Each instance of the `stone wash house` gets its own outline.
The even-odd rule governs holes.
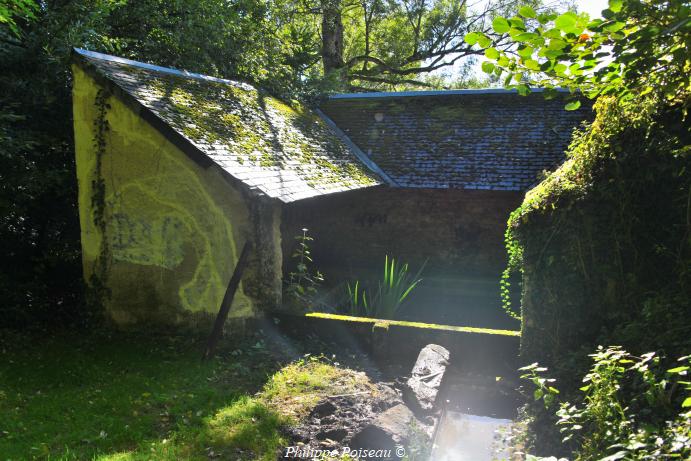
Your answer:
[[[145,322],[189,324],[215,316],[244,242],[252,242],[248,267],[229,316],[244,319],[281,306],[282,278],[297,234],[306,226],[314,237],[313,258],[332,284],[379,271],[387,254],[416,266],[426,261],[424,289],[416,291],[415,311],[402,314],[407,317],[460,324],[483,323],[483,316],[464,308],[464,302],[486,310],[498,303],[497,281],[505,262],[503,234],[507,217],[541,173],[561,163],[573,129],[591,114],[589,108],[565,112],[563,99],[547,100],[537,93],[524,98],[506,90],[475,90],[335,95],[314,110],[281,101],[247,84],[165,68],[83,50],[74,50],[74,122],[84,274],[93,294],[103,302],[112,319],[122,325]]]

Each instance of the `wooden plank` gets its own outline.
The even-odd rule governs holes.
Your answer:
[[[243,246],[242,251],[227,288],[214,324],[213,329],[208,339],[207,344],[202,360],[208,360],[213,354],[216,348],[218,342],[222,334],[224,324],[226,320],[231,307],[234,296],[237,289],[242,278],[243,273],[246,267],[250,249],[250,244],[248,240]]]
[[[305,313],[305,316],[323,319],[351,322],[369,323],[385,325],[437,330],[494,335],[511,336],[520,337],[521,332],[516,330],[504,330],[462,326],[456,326],[433,324],[411,321],[406,321],[370,318],[318,312]]]

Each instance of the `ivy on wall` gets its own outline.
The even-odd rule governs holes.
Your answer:
[[[101,237],[100,253],[93,272],[88,281],[86,295],[86,301],[90,308],[91,312],[100,312],[103,307],[102,303],[109,295],[109,290],[107,285],[108,267],[110,256],[110,251],[106,231],[105,203],[106,189],[105,181],[103,177],[103,160],[107,150],[107,135],[110,129],[107,118],[107,114],[110,107],[108,99],[111,95],[107,89],[101,88],[97,92],[94,103],[96,110],[96,116],[93,122],[93,151],[95,158],[95,169],[91,186],[92,190],[91,203],[93,222]]]
[[[691,150],[689,143],[688,122],[683,118],[683,106],[668,106],[649,96],[634,105],[621,103],[611,98],[603,98],[596,103],[597,117],[590,127],[577,133],[569,149],[566,163],[529,193],[520,207],[511,214],[506,235],[509,264],[504,280],[511,274],[522,274],[523,284],[521,308],[523,325],[522,354],[527,358],[539,358],[541,362],[566,368],[578,347],[592,348],[597,342],[622,344],[635,352],[661,349],[670,355],[679,354],[691,346],[690,308],[691,278],[691,190]]]
[[[636,356],[657,352],[664,367],[674,367],[672,360],[691,351],[691,167],[691,151],[687,116],[683,104],[669,104],[649,95],[631,104],[603,97],[594,105],[598,115],[591,125],[576,133],[567,153],[567,162],[526,195],[524,202],[509,218],[506,240],[509,262],[503,282],[507,284],[509,276],[519,276],[522,281],[521,316],[521,358],[524,363],[537,362],[549,368],[551,377],[556,379],[563,398],[578,402],[583,376],[590,364],[588,356],[597,345],[618,344]],[[532,444],[536,452],[571,456],[558,430],[558,419],[552,411],[534,405],[529,408]],[[652,415],[662,429],[666,425],[659,412]],[[586,429],[585,446],[597,430]],[[508,302],[508,290],[502,293]],[[686,421],[682,411],[679,421]]]

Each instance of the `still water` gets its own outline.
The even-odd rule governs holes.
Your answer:
[[[453,411],[445,411],[435,438],[435,442],[430,459],[436,461],[483,461],[506,460],[510,459],[505,435],[510,431],[512,420],[486,416],[479,416]]]
[[[516,409],[519,403],[519,397],[514,390],[517,384],[511,379],[463,371],[455,367],[450,367],[442,393],[445,405],[434,439],[434,447],[429,461],[495,461],[511,459],[510,448],[514,434],[513,420],[517,417]]]

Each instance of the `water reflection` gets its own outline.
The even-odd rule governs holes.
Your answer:
[[[485,416],[479,416],[453,411],[445,411],[436,435],[434,448],[430,459],[436,461],[481,461],[508,460],[510,457],[505,436],[510,432],[512,420]]]

